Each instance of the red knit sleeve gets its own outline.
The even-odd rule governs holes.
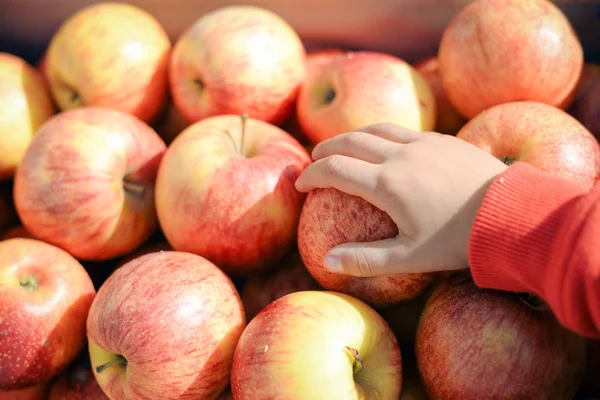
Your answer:
[[[470,240],[469,257],[471,272],[478,287],[518,292],[535,293],[547,302],[561,323],[568,328],[584,336],[600,337],[600,183],[587,192],[572,183],[549,175],[527,164],[517,162],[495,180],[485,198],[476,218]]]

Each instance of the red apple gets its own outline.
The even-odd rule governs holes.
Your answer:
[[[29,147],[15,177],[14,195],[16,208],[25,228],[35,237],[63,248],[78,258],[98,260],[114,258],[129,253],[143,243],[151,234],[157,226],[154,204],[154,182],[159,163],[166,148],[165,144],[149,126],[130,114],[106,108],[83,107],[57,114],[41,128]]]
[[[0,391],[0,400],[47,400],[48,389],[48,385],[45,383],[24,389],[11,391]]]
[[[456,110],[449,101],[442,85],[440,74],[439,61],[439,57],[430,57],[416,64],[415,69],[425,78],[431,89],[436,102],[436,108],[437,112],[435,130],[437,132],[446,134],[455,135],[464,125],[466,121]]]
[[[329,272],[324,269],[323,262],[326,253],[335,246],[349,242],[370,242],[394,237],[398,235],[398,228],[389,215],[361,198],[332,188],[311,190],[308,194],[301,214],[298,231],[298,247],[303,261],[310,273],[323,288],[348,294],[357,298],[378,309],[390,307],[421,295],[433,283],[436,273],[421,273],[368,277],[357,277]]]
[[[516,101],[536,101],[565,108],[572,102],[573,90],[579,79],[583,63],[583,50],[576,34],[564,13],[552,1],[542,0],[477,0],[470,3],[454,17],[444,30],[439,47],[440,72],[445,91],[451,103],[461,114],[470,119],[486,109],[499,104]]]
[[[381,316],[360,300],[340,293],[320,291],[303,291],[289,294],[275,301],[265,308],[247,325],[236,347],[231,375],[232,396],[237,400],[272,399],[335,399],[398,400],[401,391],[403,375],[401,354],[393,334]]]
[[[194,253],[207,258],[231,275],[250,275],[281,259],[294,245],[300,213],[305,196],[294,188],[295,182],[300,173],[311,161],[309,154],[294,138],[276,126],[259,120],[231,115],[208,118],[193,124],[178,136],[169,147],[160,165],[156,185],[156,206],[161,228],[168,241],[174,249]]]
[[[390,122],[418,131],[427,131],[435,128],[436,106],[432,92],[422,75],[406,62],[392,55],[375,52],[362,51],[360,52],[346,52],[342,55],[338,55],[314,72],[308,75],[301,89],[297,102],[297,117],[303,131],[312,143],[317,143],[342,133],[351,131],[369,124],[381,122]]]
[[[577,183],[585,187],[591,187],[600,176],[600,146],[591,133],[573,117],[558,108],[537,102],[511,102],[492,107],[468,122],[456,136],[490,153],[508,164],[518,161],[526,162],[540,169]]]
[[[241,296],[245,309],[247,319],[250,320],[269,304],[287,294],[301,291],[312,290],[319,290],[320,287],[310,274],[304,265],[298,252],[294,251],[286,256],[279,264],[278,266],[262,274],[252,277],[244,284]]]
[[[43,383],[54,377],[74,359],[85,344],[86,317],[95,294],[94,287],[90,278],[85,270],[77,260],[60,248],[34,239],[16,238],[0,241],[0,339],[0,390],[6,391],[23,389]]]
[[[485,290],[476,287],[468,273],[457,273],[449,277],[438,285],[426,305],[418,326],[416,345],[417,365],[430,399],[473,399],[482,398],[531,399],[536,398],[573,399],[582,377],[585,355],[585,344],[584,340],[561,326],[550,310],[537,309],[527,304],[515,293]]]
[[[584,67],[580,81],[575,95],[575,99],[568,112],[585,126],[596,138],[600,140],[600,64],[593,64],[587,63]]]
[[[584,376],[582,384],[579,391],[584,395],[600,397],[600,380],[598,379],[600,376],[600,339],[586,339],[586,364]]]
[[[171,42],[164,29],[153,16],[141,8],[122,2],[101,2],[80,9],[64,21],[52,38],[47,51],[47,75],[53,96],[60,109],[65,110],[83,106],[107,107],[132,114],[146,122],[153,121],[163,106],[167,90],[167,72],[171,46]]]
[[[1,240],[5,240],[13,238],[27,238],[36,239],[21,225],[19,225],[12,228],[4,234],[1,238]]]
[[[42,76],[36,69],[21,58],[11,54],[0,52],[0,181],[11,179],[26,150],[39,127],[56,112],[50,94]]]
[[[48,400],[109,400],[96,380],[90,365],[79,363],[63,372],[53,384],[49,394]]]
[[[158,242],[146,244],[129,254],[119,261],[115,268],[119,268],[131,261],[144,255],[151,253],[163,251],[171,251],[174,249],[165,241]]]
[[[169,70],[170,88],[175,104],[185,118],[192,123],[211,116],[226,114],[247,114],[253,118],[276,124],[283,123],[291,113],[300,86],[305,77],[306,69],[305,62],[306,52],[298,35],[288,23],[272,11],[259,7],[247,5],[232,5],[214,10],[203,15],[179,37],[174,47]]]
[[[87,327],[91,364],[99,384],[110,399],[214,399],[228,387],[235,346],[245,326],[245,317],[241,300],[232,282],[218,267],[201,257],[183,252],[168,251],[146,254],[128,263],[115,271],[100,288],[90,310]]]

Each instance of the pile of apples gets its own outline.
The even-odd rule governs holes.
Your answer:
[[[342,243],[394,238],[399,230],[388,215],[362,199],[331,189],[299,193],[293,183],[311,161],[310,150],[318,142],[372,123],[393,123],[418,131],[436,131],[464,139],[508,163],[523,161],[589,188],[600,178],[600,66],[584,62],[583,48],[565,15],[547,0],[476,0],[464,8],[446,27],[437,54],[413,65],[394,55],[365,50],[333,48],[307,50],[295,30],[277,14],[259,7],[232,5],[204,14],[173,43],[155,18],[136,6],[122,3],[97,3],[77,11],[58,28],[40,62],[33,67],[17,55],[0,55],[0,399],[250,399],[430,399],[537,398],[570,399],[577,394],[600,395],[600,344],[564,329],[541,299],[529,295],[478,289],[467,272],[409,274],[363,278],[327,273],[322,266],[326,251]]]

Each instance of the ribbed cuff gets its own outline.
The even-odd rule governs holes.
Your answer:
[[[586,192],[578,186],[572,183],[549,175],[526,163],[515,163],[495,179],[484,200],[475,220],[470,239],[469,254],[470,269],[475,282],[479,287],[518,292],[531,292],[543,296],[543,285],[546,268],[552,254],[552,245],[560,231],[560,225],[565,223],[560,210],[568,201]]]

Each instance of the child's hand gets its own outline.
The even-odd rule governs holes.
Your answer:
[[[307,167],[296,182],[297,189],[306,192],[314,188],[334,188],[362,198],[389,214],[398,226],[400,233],[397,238],[369,243],[348,243],[332,249],[327,255],[337,257],[341,263],[328,263],[324,266],[332,271],[357,276],[364,276],[460,269],[468,267],[468,245],[473,222],[487,190],[495,177],[507,168],[501,161],[470,144],[454,137],[431,132],[419,133],[391,124],[375,124],[332,138],[317,145],[313,152],[314,163]]]

